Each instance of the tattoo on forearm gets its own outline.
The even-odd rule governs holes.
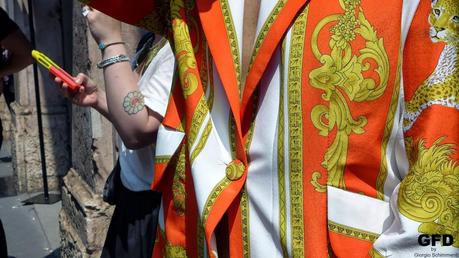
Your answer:
[[[140,91],[133,91],[128,93],[124,99],[123,103],[124,111],[130,115],[135,114],[139,112],[143,109],[145,105],[144,101],[144,97],[141,93]]]

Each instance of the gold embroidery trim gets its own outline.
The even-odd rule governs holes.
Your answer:
[[[166,155],[162,155],[164,156],[158,156],[154,157],[154,163],[157,164],[164,164],[169,163],[172,157],[173,156]]]
[[[205,81],[205,83],[203,83],[204,87],[204,91],[206,94],[208,109],[210,111],[211,111],[213,107],[214,95],[214,91],[213,70],[213,61],[212,57],[209,52],[209,50],[207,46],[207,44],[205,44],[206,54],[204,55],[205,57],[205,65],[207,68],[202,70],[207,70],[200,76],[205,77],[207,77]]]
[[[235,159],[236,157],[236,141],[235,139],[236,127],[233,116],[232,115],[230,111],[229,121],[228,122],[230,143],[231,153],[232,158]]]
[[[197,253],[199,258],[204,258],[205,239],[204,225],[203,224],[200,217],[198,215],[197,232],[197,249],[198,247]]]
[[[383,258],[387,256],[384,256],[378,251],[374,248],[372,248],[369,252],[369,256],[372,258]]]
[[[374,233],[358,229],[340,224],[329,220],[328,222],[328,226],[329,230],[339,234],[358,239],[366,241],[369,241],[373,243],[379,236],[379,234]]]
[[[249,258],[250,256],[250,243],[249,232],[250,228],[249,225],[249,199],[247,191],[245,187],[244,187],[241,194],[242,194],[240,204],[241,202],[241,212],[242,228],[243,250],[243,257]]]
[[[282,8],[284,7],[287,0],[278,0],[277,4],[271,12],[268,17],[265,21],[257,37],[257,39],[254,46],[254,50],[250,60],[249,69],[249,71],[253,64],[253,62],[258,53],[261,46],[265,39],[267,34],[268,34],[269,30],[279,14]]]
[[[289,154],[290,188],[291,221],[292,233],[292,257],[304,257],[304,225],[303,188],[303,136],[302,103],[302,75],[305,33],[309,8],[307,7],[300,15],[295,22],[292,30],[289,59],[288,76],[288,110]]]
[[[194,112],[193,115],[191,126],[187,143],[190,150],[192,147],[204,122],[206,116],[209,112],[207,107],[207,103],[204,97],[205,96],[202,96],[198,103]]]
[[[208,217],[211,209],[215,203],[218,197],[231,182],[230,180],[225,177],[213,188],[204,206],[204,208],[202,216],[204,224],[203,224],[204,226],[207,222]]]
[[[279,110],[278,133],[278,142],[277,146],[278,158],[277,162],[278,164],[278,174],[279,196],[279,213],[280,237],[281,245],[284,257],[288,257],[287,240],[286,228],[287,228],[286,200],[285,185],[285,150],[284,135],[285,131],[284,102],[284,93],[285,85],[284,87],[285,77],[284,72],[285,66],[284,62],[285,54],[285,39],[282,44],[281,52],[280,75],[280,91]]]
[[[251,117],[252,115],[252,121],[249,130],[247,138],[245,145],[248,158],[250,163],[250,156],[248,155],[249,153],[250,147],[252,142],[255,125],[255,121],[258,107],[259,95],[259,89],[256,89],[256,90],[253,96],[252,103],[252,112]]]
[[[387,147],[391,133],[393,128],[394,120],[398,105],[400,89],[401,76],[401,72],[402,56],[400,52],[397,66],[397,70],[393,92],[388,115],[387,120],[385,125],[384,134],[382,139],[381,154],[381,164],[379,173],[376,182],[377,198],[384,201],[384,188],[385,182],[387,178],[388,172],[386,153],[387,153]]]
[[[239,46],[237,35],[228,1],[229,0],[222,0],[220,1],[223,17],[224,15],[224,21],[230,46],[236,73],[239,93],[239,97],[241,94],[241,66]]]
[[[206,94],[208,88],[210,76],[209,75],[209,56],[207,44],[205,40],[203,40],[203,48],[204,54],[202,55],[203,59],[202,60],[202,64],[200,69],[200,73],[201,81],[203,86],[203,90]]]
[[[212,122],[210,118],[207,124],[197,145],[193,151],[191,155],[191,164],[193,164],[196,157],[200,154],[204,147],[208,139],[213,127],[212,126]]]

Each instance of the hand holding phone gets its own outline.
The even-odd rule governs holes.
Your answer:
[[[32,50],[32,57],[41,65],[46,68],[49,72],[55,76],[60,78],[63,82],[67,84],[70,91],[77,91],[80,87],[80,85],[74,81],[73,77],[64,70],[58,65],[54,62],[48,57],[44,54],[36,50]]]

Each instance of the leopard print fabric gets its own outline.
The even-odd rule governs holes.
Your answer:
[[[424,110],[433,105],[439,105],[454,108],[459,110],[459,64],[458,60],[459,56],[459,0],[434,0],[432,3],[432,10],[429,16],[430,30],[430,37],[433,42],[445,42],[446,45],[441,55],[436,68],[426,81],[417,89],[412,99],[406,103],[404,117],[404,131],[409,130]]]

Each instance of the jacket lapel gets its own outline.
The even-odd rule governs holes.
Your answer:
[[[243,92],[241,108],[241,117],[244,122],[244,131],[248,130],[250,122],[250,112],[246,112],[250,107],[250,101],[258,85],[261,78],[267,67],[272,55],[284,36],[286,32],[297,15],[299,13],[309,0],[280,0],[278,4],[272,12],[271,16],[267,20],[264,27],[260,32],[261,40],[255,44],[254,54]]]
[[[224,16],[222,12],[220,1],[210,0],[201,0],[196,1],[202,26],[219,75],[221,80],[227,97],[236,123],[236,127],[240,133],[240,103],[238,93],[238,78],[236,64],[231,51],[231,43],[229,39],[225,25]]]

